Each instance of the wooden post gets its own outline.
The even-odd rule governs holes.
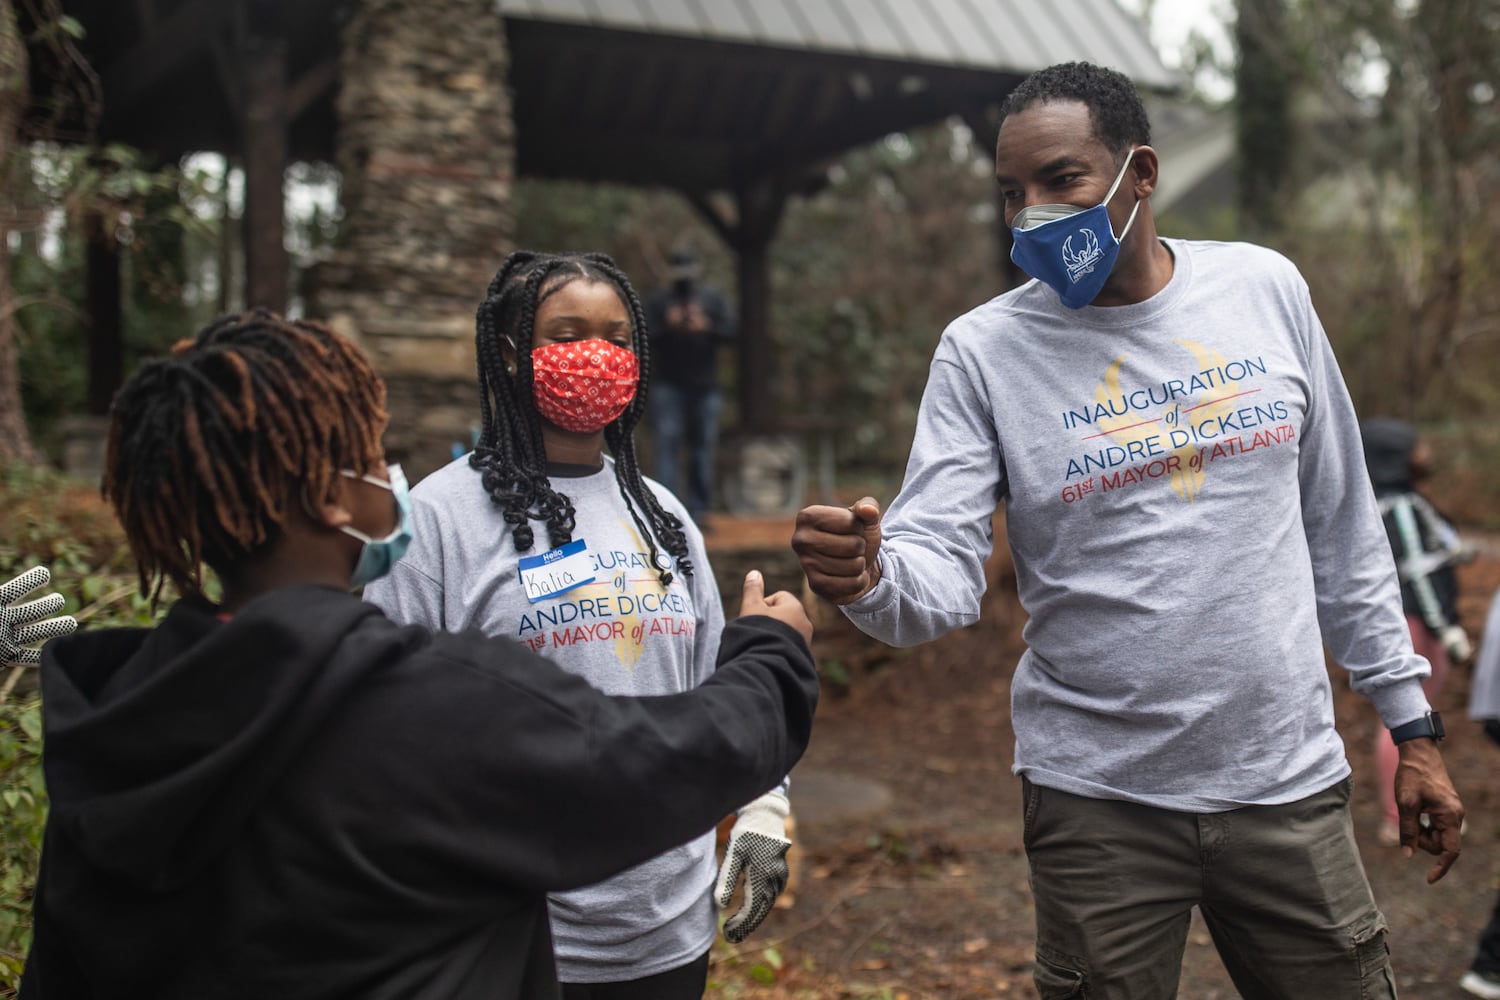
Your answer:
[[[97,416],[107,415],[114,393],[123,382],[124,370],[122,320],[123,300],[119,248],[114,235],[99,212],[90,213],[86,225],[86,285],[88,314],[90,319],[88,363],[88,413]]]
[[[219,182],[217,205],[221,222],[216,247],[216,259],[219,277],[216,307],[217,314],[226,314],[238,300],[233,294],[238,275],[234,267],[235,222],[232,213],[230,191],[233,174],[233,163],[230,157],[224,156],[223,167]]]
[[[243,223],[246,277],[245,298],[247,307],[264,306],[283,313],[288,304],[289,258],[284,243],[284,176],[288,155],[288,117],[285,42],[260,37],[249,41],[240,50],[244,103],[241,132],[243,165],[245,173],[245,205]]]
[[[745,432],[752,433],[773,423],[771,382],[774,371],[774,353],[771,336],[771,297],[769,249],[787,199],[786,193],[770,180],[761,178],[741,186],[736,192],[739,222],[734,231],[734,245],[737,255],[739,329],[738,346],[738,387],[739,405],[738,426]]]
[[[770,380],[772,367],[771,360],[768,299],[770,285],[767,247],[748,244],[737,246],[737,266],[739,333],[737,342],[739,426],[747,432],[766,425],[771,416]]]

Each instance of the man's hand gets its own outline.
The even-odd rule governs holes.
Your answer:
[[[743,588],[740,616],[763,615],[771,617],[791,627],[801,634],[810,646],[813,636],[813,627],[800,600],[789,592],[779,591],[767,597],[764,592],[765,583],[759,570],[750,570],[746,577]]]
[[[872,497],[865,497],[848,508],[828,506],[809,506],[798,513],[792,543],[813,592],[839,606],[850,603],[867,594],[880,580],[878,554],[881,542],[880,507]]]
[[[50,573],[45,567],[37,566],[21,574],[0,587],[0,666],[35,664],[40,661],[40,651],[26,646],[76,631],[77,621],[71,616],[58,616],[66,604],[62,595],[54,593],[26,603],[16,603],[21,597],[50,582]]]
[[[1438,857],[1437,863],[1427,872],[1427,883],[1434,883],[1446,874],[1460,854],[1464,808],[1450,780],[1436,742],[1426,736],[1398,743],[1399,761],[1395,777],[1395,799],[1399,812],[1400,844],[1405,857],[1411,858],[1418,847]],[[1425,816],[1428,824],[1424,826],[1420,818]]]
[[[723,929],[726,940],[737,945],[760,925],[787,884],[789,871],[786,855],[792,842],[785,834],[785,822],[790,810],[788,800],[781,791],[771,791],[740,809],[730,834],[714,891],[715,902],[722,909],[729,907],[741,874],[745,875],[745,889],[740,907],[726,922]]]

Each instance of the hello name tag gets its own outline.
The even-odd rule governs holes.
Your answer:
[[[520,581],[528,600],[533,603],[557,597],[570,590],[594,581],[595,577],[592,561],[582,538],[542,554],[520,558],[518,567]]]

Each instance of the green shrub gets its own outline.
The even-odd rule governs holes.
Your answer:
[[[157,616],[141,594],[126,545],[113,516],[91,487],[49,470],[17,465],[0,468],[0,511],[4,512],[5,535],[0,538],[0,583],[35,565],[46,565],[53,575],[48,590],[64,595],[67,612],[80,619],[80,628],[152,624]],[[0,839],[0,996],[11,995],[17,987],[31,936],[31,902],[48,804],[41,767],[42,749],[41,711],[34,668],[10,668],[0,679]]]
[[[41,769],[41,721],[39,700],[32,698],[0,702],[0,989],[16,988],[31,936],[30,902],[48,804]]]

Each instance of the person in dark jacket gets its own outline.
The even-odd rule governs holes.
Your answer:
[[[654,363],[650,417],[653,430],[654,478],[669,492],[682,498],[692,519],[702,527],[712,501],[717,440],[722,402],[718,367],[720,347],[735,341],[736,325],[728,300],[718,288],[702,280],[702,262],[693,248],[680,247],[669,255],[670,284],[648,296],[645,305]],[[679,466],[686,461],[685,490],[679,488]]]
[[[260,311],[219,321],[131,378],[112,404],[103,492],[120,517],[144,586],[157,599],[167,581],[183,594],[158,627],[94,631],[52,641],[43,650],[44,767],[51,803],[34,903],[34,937],[20,992],[25,999],[246,997],[459,1000],[558,997],[544,893],[592,883],[697,835],[735,807],[776,786],[806,748],[818,691],[806,615],[791,594],[764,595],[759,573],[747,576],[740,618],[726,626],[716,673],[695,691],[658,698],[608,697],[510,640],[397,626],[349,591],[389,570],[409,540],[405,480],[383,459],[384,387],[358,349],[325,327]],[[205,595],[204,563],[222,583],[222,601]]]
[[[1408,421],[1378,416],[1361,422],[1361,435],[1366,463],[1398,572],[1403,607],[1415,652],[1429,660],[1433,671],[1422,687],[1430,703],[1435,703],[1453,663],[1464,663],[1473,655],[1468,635],[1458,622],[1456,565],[1472,556],[1451,523],[1418,490],[1417,484],[1431,475],[1431,448]],[[1393,784],[1399,752],[1384,728],[1376,733],[1376,755],[1383,814],[1375,835],[1379,844],[1394,847],[1400,843],[1397,806]]]

